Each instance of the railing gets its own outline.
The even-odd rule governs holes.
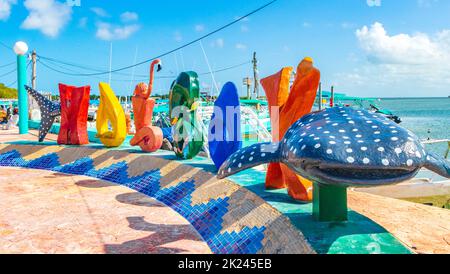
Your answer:
[[[272,136],[268,129],[266,128],[264,124],[259,118],[255,111],[249,107],[241,107],[241,118],[244,125],[249,125],[251,130],[255,133],[257,137],[257,141],[262,142],[269,142],[272,140]],[[210,121],[215,108],[211,106],[201,106],[198,112],[200,116],[202,121]],[[203,126],[208,130],[203,122]]]
[[[255,132],[257,136],[258,141],[266,142],[270,142],[272,140],[272,136],[258,116],[253,109],[252,109],[248,107],[241,107],[243,118],[244,121],[248,123]]]
[[[450,154],[450,139],[442,139],[438,140],[430,139],[425,139],[427,140],[422,140],[422,143],[430,145],[433,144],[447,143],[448,145],[447,150],[444,156],[446,160]]]

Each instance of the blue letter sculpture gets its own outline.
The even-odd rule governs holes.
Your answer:
[[[213,116],[212,115],[209,131],[209,149],[210,155],[218,170],[220,167],[230,155],[242,148],[240,104],[238,92],[236,87],[233,83],[229,82],[224,85],[224,86],[219,97],[216,101]]]

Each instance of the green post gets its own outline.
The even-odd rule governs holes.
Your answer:
[[[313,194],[313,216],[316,221],[323,222],[343,222],[348,220],[347,195],[347,187],[341,187],[316,183],[314,183]]]
[[[17,55],[17,73],[18,95],[19,119],[19,134],[28,134],[28,95],[26,89],[25,90],[26,81],[27,59],[26,54],[28,50],[28,47],[26,43],[19,41],[14,45],[14,50]]]

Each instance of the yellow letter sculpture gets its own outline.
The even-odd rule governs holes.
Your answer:
[[[97,135],[101,142],[107,147],[118,147],[123,143],[127,136],[126,123],[126,119],[124,111],[121,106],[116,96],[110,86],[106,83],[99,83],[100,95],[100,102],[99,107],[97,113],[97,119],[96,123],[97,131]],[[111,127],[112,131],[108,128]]]

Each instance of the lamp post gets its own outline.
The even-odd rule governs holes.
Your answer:
[[[27,59],[26,54],[28,51],[28,46],[25,42],[19,41],[14,45],[14,51],[17,56],[17,73],[18,95],[19,119],[19,134],[28,134],[28,98],[27,93],[25,89],[26,81],[26,63]]]

